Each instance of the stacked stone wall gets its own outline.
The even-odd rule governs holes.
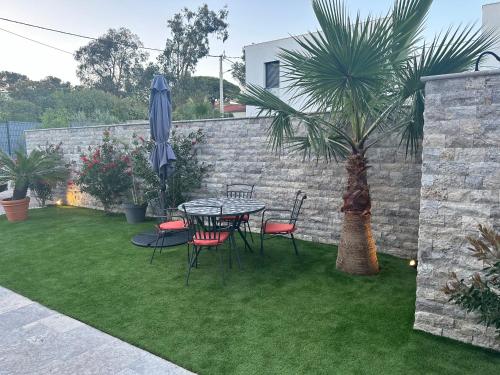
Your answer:
[[[200,189],[193,196],[215,196],[224,194],[226,184],[241,182],[256,184],[256,197],[264,201],[267,206],[282,207],[289,205],[296,191],[300,189],[307,192],[308,198],[305,203],[298,236],[304,239],[326,243],[337,243],[340,236],[342,217],[340,210],[345,182],[345,172],[342,164],[318,162],[314,160],[305,160],[299,155],[276,155],[269,150],[266,135],[270,120],[265,118],[246,118],[242,119],[221,119],[173,123],[176,131],[187,134],[200,128],[205,132],[206,142],[198,147],[198,160],[210,166]],[[407,159],[403,150],[398,147],[398,139],[394,137],[385,140],[369,151],[370,166],[369,175],[373,204],[373,229],[379,251],[406,258],[416,257],[417,249],[418,219],[420,186],[420,159]],[[79,155],[89,147],[100,143],[104,129],[109,129],[113,137],[128,142],[134,133],[145,137],[149,136],[148,124],[135,124],[59,129],[49,129],[26,132],[27,148],[31,149],[39,145],[62,142],[62,147],[66,160],[75,162],[74,168],[79,168]],[[79,192],[76,186],[70,186],[67,192],[60,192],[69,204],[100,209],[98,203],[90,197]],[[253,220],[254,229],[259,221]]]

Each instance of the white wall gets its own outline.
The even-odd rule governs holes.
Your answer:
[[[483,5],[482,8],[482,24],[483,28],[488,29],[495,29],[500,35],[500,2],[495,2],[495,3]],[[500,68],[500,62],[497,62],[493,57],[489,56],[488,59],[484,58],[484,62],[481,70],[493,69]],[[500,56],[500,42],[497,46],[491,49],[495,53]]]
[[[244,47],[246,64],[246,83],[248,83],[264,87],[265,85],[265,63],[275,61],[280,61],[280,88],[272,89],[270,91],[285,101],[290,102],[293,93],[289,91],[283,75],[283,68],[281,60],[278,56],[282,49],[297,50],[301,49],[293,37],[289,37],[250,45]],[[258,111],[256,107],[246,106],[246,115],[249,117],[257,116]],[[301,102],[297,100],[293,103],[295,107],[300,106]]]

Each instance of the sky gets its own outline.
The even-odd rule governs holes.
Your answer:
[[[228,56],[241,56],[242,46],[317,30],[318,26],[312,10],[310,0],[208,0],[204,1],[186,0],[180,1],[160,0],[0,0],[0,16],[25,22],[95,37],[104,33],[110,28],[127,27],[139,36],[146,47],[163,48],[169,33],[165,22],[184,7],[194,9],[206,2],[213,11],[228,6],[229,38],[224,42],[211,39],[210,54],[217,55],[223,52]],[[52,75],[77,84],[76,63],[72,55],[45,47],[0,30],[0,70],[16,71],[36,80]],[[481,24],[481,6],[496,0],[433,0],[424,36],[430,40],[434,34],[452,25],[472,23]],[[67,36],[15,24],[0,20],[0,28],[40,41],[71,52],[86,44],[88,40]],[[394,0],[345,0],[351,11],[360,11],[362,16],[369,14],[384,15]],[[198,63],[196,75],[219,76],[218,58],[205,58]],[[150,52],[150,59],[155,60],[158,52]],[[229,63],[225,63],[224,70],[230,70]],[[224,77],[230,79],[230,73],[226,72]]]

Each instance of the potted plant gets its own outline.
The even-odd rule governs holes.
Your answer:
[[[126,217],[128,223],[132,224],[144,222],[148,205],[148,200],[152,197],[150,196],[151,184],[151,180],[159,179],[149,165],[148,157],[149,153],[148,144],[143,138],[134,134],[132,140],[132,146],[129,153],[126,156],[126,160],[129,166],[128,174],[130,177],[130,188],[128,196],[129,201],[124,203],[123,207]],[[124,146],[126,150],[129,150],[130,145],[126,144]]]
[[[81,155],[81,160],[83,164],[75,182],[79,186],[80,190],[92,196],[101,202],[106,214],[111,213],[112,208],[117,204],[122,203],[122,198],[129,190],[131,185],[129,165],[126,154],[123,152],[122,147],[116,140],[111,139],[109,131],[105,130],[103,134],[103,140],[101,144],[94,148],[89,147],[88,152]]]
[[[14,184],[14,189],[12,197],[0,201],[6,213],[7,219],[12,222],[26,220],[30,199],[27,195],[28,188],[39,181],[45,181],[48,183],[54,183],[65,180],[68,175],[68,170],[58,155],[53,153],[48,153],[38,149],[33,149],[28,156],[23,151],[16,151],[14,159],[0,150],[0,185],[10,182]]]

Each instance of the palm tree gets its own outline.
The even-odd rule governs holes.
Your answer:
[[[0,185],[12,181],[14,185],[12,200],[18,200],[26,198],[28,188],[39,181],[44,181],[48,183],[54,183],[64,181],[68,175],[68,170],[58,155],[54,153],[48,153],[38,149],[33,149],[28,156],[22,151],[16,151],[14,159],[0,150]]]
[[[303,152],[307,156],[321,157],[329,161],[345,160],[347,183],[343,201],[344,220],[336,268],[352,274],[376,274],[379,270],[375,245],[371,230],[371,202],[367,174],[369,166],[366,153],[386,133],[399,132],[408,155],[417,151],[423,132],[424,86],[419,79],[423,76],[459,72],[470,68],[476,56],[499,40],[489,31],[477,30],[473,25],[449,29],[436,37],[429,46],[422,41],[421,35],[432,0],[396,0],[392,10],[380,18],[368,17],[362,21],[359,14],[354,18],[350,17],[344,4],[338,0],[312,0],[312,6],[320,26],[320,32],[294,38],[301,50],[282,50],[280,56],[284,66],[284,75],[298,110],[259,86],[248,85],[240,98],[245,104],[260,107],[259,114],[272,117],[268,131],[270,146],[276,151],[286,149]]]

